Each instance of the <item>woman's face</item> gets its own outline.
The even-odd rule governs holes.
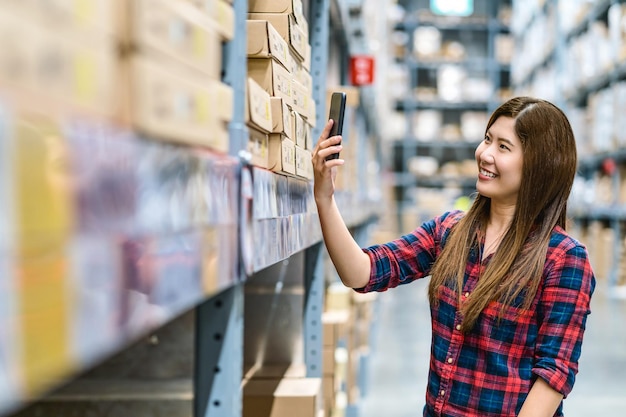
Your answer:
[[[476,149],[475,156],[479,171],[476,187],[478,192],[483,196],[491,198],[492,203],[512,205],[516,204],[518,193],[521,185],[523,160],[522,144],[515,132],[515,119],[501,115],[488,130],[484,139]]]

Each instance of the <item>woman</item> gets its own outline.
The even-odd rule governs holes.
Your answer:
[[[340,136],[327,138],[332,122],[326,125],[313,155],[315,178],[314,192],[325,243],[342,282],[360,292],[382,291],[428,276],[432,323],[432,347],[424,416],[534,416],[562,416],[563,399],[571,391],[577,371],[583,335],[595,282],[585,247],[568,235],[565,230],[567,201],[575,174],[577,162],[575,140],[569,123],[562,111],[548,101],[520,96],[508,101],[495,110],[488,123],[484,139],[475,151],[478,173],[476,198],[468,213],[457,211],[445,213],[395,241],[361,250],[344,224],[333,197],[334,189],[333,177],[337,167],[345,162],[340,159],[325,160],[327,155],[341,151]]]

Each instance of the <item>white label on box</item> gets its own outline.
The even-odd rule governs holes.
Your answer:
[[[279,61],[283,63],[287,63],[289,58],[289,50],[287,45],[285,41],[275,29],[270,24],[269,29],[269,34],[271,46],[271,53],[276,56]]]
[[[285,140],[284,139],[281,145],[282,149],[282,151],[283,167],[288,166],[293,166],[295,163],[295,147]]]
[[[291,77],[287,76],[287,74],[276,74],[275,79],[276,83],[275,87],[277,91],[283,94],[288,97],[292,97],[292,91],[291,84],[292,82]]]

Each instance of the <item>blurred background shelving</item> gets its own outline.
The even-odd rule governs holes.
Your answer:
[[[395,62],[402,67],[402,88],[397,91],[395,105],[398,121],[403,117],[404,132],[397,130],[391,144],[398,226],[400,230],[408,231],[447,206],[452,206],[457,198],[469,195],[475,187],[473,155],[476,145],[482,140],[483,132],[489,114],[504,97],[510,96],[510,64],[513,42],[509,29],[511,2],[473,1],[473,12],[468,16],[447,16],[434,13],[428,0],[399,2],[406,13],[394,28],[393,39],[396,43]]]

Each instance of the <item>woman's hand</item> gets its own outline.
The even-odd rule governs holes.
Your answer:
[[[324,128],[312,153],[312,162],[314,173],[314,196],[318,204],[332,199],[334,192],[334,182],[336,175],[336,167],[344,164],[344,160],[338,158],[334,159],[326,160],[328,156],[341,151],[342,147],[340,144],[342,139],[339,135],[328,138],[332,127],[333,121],[329,120]]]

